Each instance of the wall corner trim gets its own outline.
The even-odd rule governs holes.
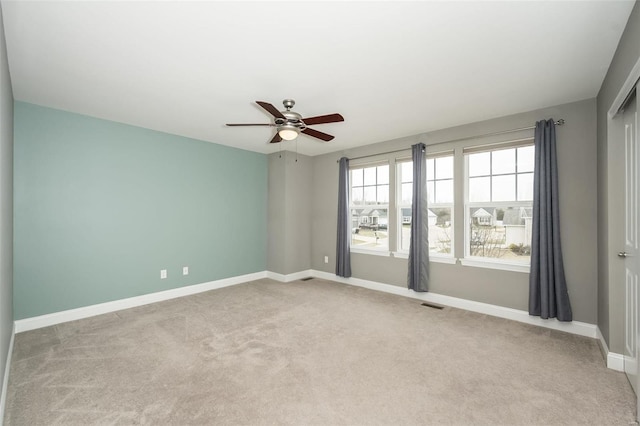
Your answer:
[[[4,424],[3,423],[7,394],[9,378],[11,362],[15,336],[16,331],[15,322],[14,322],[11,335],[6,362],[0,397],[0,425]]]
[[[623,355],[616,353],[608,352],[607,357],[607,368],[620,372],[624,372],[624,359]]]
[[[607,344],[603,336],[599,327],[596,327],[597,337],[601,345],[602,350],[606,358],[607,368],[617,371],[624,372],[624,359],[623,355],[616,353],[610,352]]]
[[[186,286],[144,295],[97,304],[53,313],[19,320],[15,320],[15,333],[19,333],[58,324],[130,308],[190,295],[221,288],[244,283],[255,280],[262,279],[267,277],[267,271],[263,271],[254,273],[217,280],[204,283]]]
[[[269,271],[266,272],[266,276],[267,278],[286,283],[305,278],[313,277],[314,271],[310,269],[309,270],[305,270],[290,274],[285,275]]]

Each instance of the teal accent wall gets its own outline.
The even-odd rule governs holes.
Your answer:
[[[261,154],[20,102],[14,103],[14,319],[20,319],[266,270],[267,212],[267,156]],[[160,269],[168,269],[168,279],[160,280]],[[182,276],[182,266],[189,266],[189,276]]]

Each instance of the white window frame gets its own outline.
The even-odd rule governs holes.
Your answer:
[[[412,157],[396,159],[395,163],[396,183],[396,219],[396,250],[394,253],[394,257],[404,258],[408,258],[409,250],[402,250],[402,229],[403,225],[402,214],[402,209],[407,208],[411,209],[412,204],[403,204],[401,199],[402,195],[402,189],[401,168],[403,163],[412,162]]]
[[[349,237],[351,242],[352,236],[352,229],[353,219],[352,210],[356,208],[368,207],[381,209],[385,209],[387,212],[387,247],[362,247],[350,245],[350,252],[383,256],[390,256],[390,242],[391,238],[390,231],[391,226],[390,219],[391,189],[391,172],[392,166],[389,160],[382,160],[373,162],[353,164],[349,168],[349,208],[350,232]],[[352,203],[352,193],[353,183],[351,177],[352,170],[362,169],[376,167],[385,165],[389,167],[389,183],[387,184],[389,187],[389,202],[386,204],[366,204],[358,205]]]
[[[428,208],[450,208],[451,230],[451,248],[449,254],[437,253],[429,251],[429,260],[436,262],[454,264],[458,261],[454,256],[455,250],[455,213],[454,209],[455,203],[455,154],[453,150],[425,155],[427,159],[434,159],[440,157],[451,157],[453,161],[454,165],[453,177],[451,178],[453,186],[453,202],[449,203],[428,203]],[[408,258],[409,250],[402,250],[402,208],[412,208],[412,204],[402,204],[401,200],[402,194],[401,163],[412,162],[412,157],[396,158],[396,219],[396,244],[397,250],[393,253],[394,257],[403,258]]]
[[[527,273],[530,273],[530,259],[528,262],[504,260],[504,259],[475,256],[470,255],[471,227],[470,225],[471,221],[470,212],[472,208],[480,208],[489,207],[493,208],[524,207],[533,208],[533,200],[529,201],[469,202],[469,155],[478,152],[491,152],[505,149],[520,148],[534,145],[533,139],[524,141],[518,141],[518,144],[496,144],[481,150],[474,150],[470,152],[463,152],[464,158],[464,215],[465,221],[464,228],[464,257],[460,259],[462,265],[466,266],[488,268]],[[518,174],[517,170],[512,174],[516,175],[516,183]],[[517,196],[517,186],[516,188],[516,198]]]

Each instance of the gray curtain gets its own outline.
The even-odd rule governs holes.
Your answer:
[[[351,277],[350,249],[350,241],[351,237],[349,203],[349,161],[347,157],[342,157],[339,162],[339,177],[338,200],[337,229],[336,266],[336,275],[343,277]]]
[[[533,217],[531,254],[531,267],[529,281],[529,314],[545,319],[554,317],[561,321],[572,321],[572,312],[568,294],[564,270],[560,236],[558,178],[557,167],[555,122],[551,119],[537,122],[535,130],[535,155]]]
[[[411,229],[411,233],[408,266],[408,288],[418,292],[424,292],[428,291],[429,274],[429,253],[428,230],[428,216],[426,182],[426,168],[425,145],[421,143],[412,146],[413,174],[412,212]]]

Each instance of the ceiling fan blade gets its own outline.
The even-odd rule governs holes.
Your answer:
[[[322,140],[327,142],[332,140],[335,137],[333,136],[313,129],[307,128],[303,130],[302,129],[302,133]]]
[[[306,118],[303,118],[303,122],[307,125],[325,124],[326,123],[341,122],[345,120],[341,115],[336,113],[337,114],[331,114],[325,115]]]
[[[278,143],[282,141],[282,139],[277,132],[269,143]]]
[[[266,102],[260,101],[256,101],[256,103],[262,107],[264,109],[275,117],[278,118],[285,119],[286,121],[286,117],[271,104]]]
[[[226,126],[273,126],[273,124],[226,124]]]

